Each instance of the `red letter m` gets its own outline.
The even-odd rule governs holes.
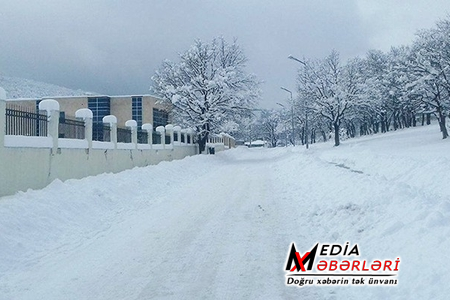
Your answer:
[[[289,271],[290,270],[292,272],[297,269],[298,273],[301,269],[302,272],[306,271],[305,268],[306,263],[308,263],[307,270],[312,270],[313,265],[316,253],[318,247],[318,243],[316,244],[310,252],[306,252],[302,258],[300,254],[300,253],[296,251],[295,245],[296,244],[292,243],[290,253],[287,262],[285,270]],[[294,262],[295,266],[291,269],[292,263]]]

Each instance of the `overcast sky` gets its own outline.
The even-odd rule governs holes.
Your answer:
[[[214,37],[222,35],[229,41],[236,37],[248,57],[248,71],[254,73],[264,81],[262,107],[273,107],[274,103],[286,101],[288,94],[279,88],[283,86],[295,92],[296,61],[286,59],[289,54],[299,57],[317,58],[325,56],[333,49],[339,51],[343,59],[363,55],[370,49],[388,50],[391,46],[410,43],[418,29],[432,27],[437,20],[446,17],[450,11],[450,1],[446,0],[282,0],[277,1],[255,0],[159,0],[24,0],[20,1],[0,0],[0,74],[27,78],[72,88],[112,95],[148,93],[151,77],[164,59],[177,60],[178,54],[188,49],[195,39],[209,41]]]

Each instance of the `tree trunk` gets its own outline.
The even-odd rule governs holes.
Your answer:
[[[383,133],[387,132],[387,122],[385,114],[382,114],[381,117],[381,132]]]
[[[202,137],[201,135],[198,140],[199,149],[199,153],[202,154],[205,150],[206,146],[206,142],[208,138],[208,132],[207,134]]]
[[[322,138],[323,136],[323,141],[326,142],[327,140],[326,132],[323,130],[321,130]]]
[[[334,134],[335,146],[339,146],[340,145],[339,132],[339,125],[338,123],[334,123],[333,125],[334,129]]]
[[[439,123],[440,129],[442,133],[443,139],[446,139],[449,135],[446,127],[445,116],[440,109],[439,114]]]

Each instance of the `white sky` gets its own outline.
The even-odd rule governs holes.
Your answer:
[[[108,94],[134,94],[147,93],[151,83],[150,78],[164,59],[177,60],[177,53],[184,52],[198,38],[210,41],[213,37],[221,35],[230,40],[236,36],[249,59],[248,70],[264,81],[262,107],[273,107],[275,102],[284,102],[290,95],[279,88],[283,86],[295,92],[296,62],[286,59],[289,54],[299,57],[323,57],[333,49],[339,50],[343,59],[365,54],[369,49],[388,50],[391,46],[410,43],[418,29],[432,27],[437,20],[446,17],[450,11],[450,1],[400,0],[351,0],[331,1],[283,0],[277,1],[255,0],[223,0],[219,1],[193,0],[151,1],[139,0],[26,0],[20,1],[0,0],[0,74],[23,77],[73,88]]]

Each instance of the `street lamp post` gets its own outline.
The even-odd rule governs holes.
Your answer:
[[[291,55],[289,55],[288,58],[289,59],[296,61],[304,65],[305,67],[306,65],[307,64],[303,61],[302,61],[299,59]]]
[[[288,137],[286,125],[284,122],[285,138],[285,147],[287,147],[288,141]],[[276,104],[282,107],[284,111],[285,107],[283,104],[277,102]]]
[[[309,149],[308,134],[308,110],[306,97],[304,101],[305,115],[305,135],[306,149]],[[305,62],[291,55],[289,55],[288,58],[297,62],[300,63],[306,67],[307,65]]]
[[[294,147],[295,145],[295,131],[294,114],[294,104],[293,100],[292,93],[291,91],[283,87],[281,87],[281,89],[289,93],[290,93],[291,107],[291,113],[292,137],[292,141]]]
[[[307,102],[306,97],[304,102],[305,104],[305,135],[306,149],[309,149],[308,136],[308,111]]]

